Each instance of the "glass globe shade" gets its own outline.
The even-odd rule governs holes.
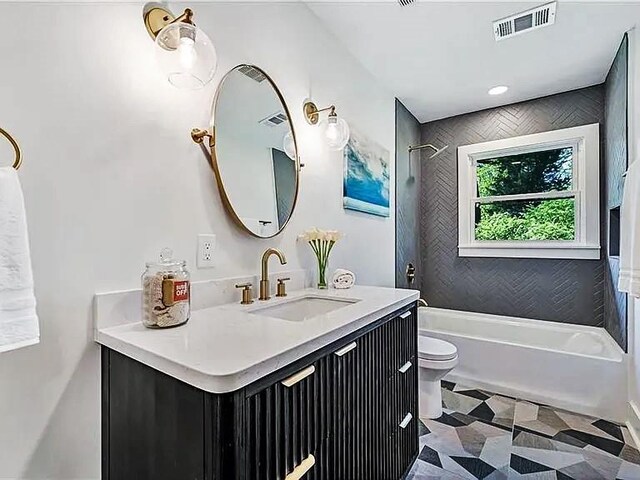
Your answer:
[[[215,49],[211,41],[205,33],[193,25],[182,22],[168,25],[159,32],[156,38],[156,55],[159,66],[171,84],[178,88],[185,89],[198,89],[203,87],[213,78],[217,65],[217,57]]]
[[[285,152],[289,158],[295,161],[297,157],[296,147],[293,136],[291,131],[288,131],[283,140],[283,147]]]
[[[348,142],[350,133],[348,124],[345,120],[334,115],[330,115],[327,119],[322,122],[321,127],[323,129],[328,148],[332,150],[342,150]]]

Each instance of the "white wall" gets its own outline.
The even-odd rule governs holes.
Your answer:
[[[640,151],[640,32],[637,27],[629,33],[629,115],[629,163],[636,161]],[[629,420],[634,428],[637,436],[640,431],[640,413],[637,409],[640,405],[640,328],[637,323],[640,319],[640,301],[629,296],[628,333],[629,342],[628,346],[629,360],[629,400],[633,406],[629,412]]]
[[[333,264],[353,269],[364,284],[392,285],[394,280],[394,220],[344,212],[341,206],[342,162],[339,154],[323,152],[315,130],[303,122],[300,105],[308,95],[322,105],[334,103],[350,123],[386,147],[394,159],[394,99],[318,23],[304,5],[195,5],[196,21],[214,40],[220,58],[218,80],[224,71],[241,62],[255,63],[265,69],[280,86],[293,113],[304,164],[300,199],[293,220],[285,233],[273,240],[255,240],[238,231],[223,211],[213,179],[200,150],[189,139],[190,128],[206,125],[215,86],[196,94],[173,90],[155,70],[152,44],[141,22],[141,5],[61,5],[0,3],[4,42],[0,42],[0,124],[17,136],[24,150],[24,166],[20,173],[26,198],[42,337],[40,345],[0,355],[0,478],[99,478],[99,350],[92,341],[91,303],[94,292],[137,287],[145,260],[153,259],[165,244],[190,263],[194,280],[257,272],[260,252],[272,245],[286,251],[290,267],[314,265],[308,248],[295,242],[298,233],[309,226],[341,229],[348,237],[334,249]],[[217,269],[196,271],[194,264],[196,234],[217,233]]]

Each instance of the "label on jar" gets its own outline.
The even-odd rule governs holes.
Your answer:
[[[186,280],[164,279],[162,283],[163,296],[163,304],[168,307],[172,306],[176,303],[189,300],[190,286],[190,282]]]

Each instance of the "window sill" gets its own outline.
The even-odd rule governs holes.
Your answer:
[[[506,258],[536,258],[541,259],[545,258],[556,259],[575,259],[596,260],[600,259],[601,253],[600,245],[578,246],[547,245],[543,246],[515,246],[511,244],[497,243],[489,245],[467,245],[458,247],[458,251],[459,257],[483,257]]]

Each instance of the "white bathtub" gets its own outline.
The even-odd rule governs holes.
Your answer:
[[[604,329],[534,320],[425,307],[419,309],[419,334],[449,341],[457,346],[460,364],[444,379],[471,386],[615,421],[624,421],[626,410],[626,355]]]

